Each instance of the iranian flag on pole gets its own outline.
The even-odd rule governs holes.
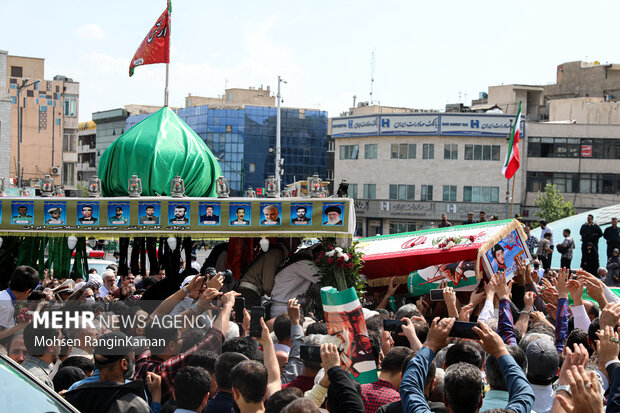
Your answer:
[[[511,137],[509,143],[505,161],[502,170],[502,174],[508,179],[512,178],[520,166],[520,157],[518,145],[520,137],[521,113],[521,102],[520,102],[518,111],[515,122],[513,126]]]
[[[171,2],[168,1],[166,10],[162,14],[142,42],[131,61],[129,69],[129,76],[132,76],[136,66],[146,65],[160,63],[170,63],[170,26]]]

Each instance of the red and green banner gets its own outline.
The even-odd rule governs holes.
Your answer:
[[[520,157],[518,145],[520,137],[521,113],[521,103],[520,101],[518,111],[515,122],[513,126],[511,137],[509,142],[505,160],[502,170],[502,174],[508,179],[512,178],[520,166]]]
[[[476,260],[470,260],[431,266],[417,270],[409,274],[407,281],[407,287],[408,291],[411,296],[418,296],[430,294],[430,290],[439,288],[442,281],[447,281],[447,286],[453,287],[457,291],[473,291],[478,283],[476,276]]]
[[[350,288],[340,292],[332,287],[325,287],[320,290],[325,318],[329,335],[337,337],[339,343],[341,362],[345,369],[361,384],[371,383],[377,381],[377,372],[370,341],[361,304],[354,289]]]
[[[135,67],[145,65],[160,63],[170,63],[170,44],[171,2],[169,1],[166,9],[162,14],[146,36],[136,52],[131,61],[129,71],[129,76],[132,77]]]

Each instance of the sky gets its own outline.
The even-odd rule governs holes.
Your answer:
[[[373,99],[378,105],[442,110],[446,103],[469,103],[489,86],[514,83],[543,85],[555,82],[557,64],[578,60],[620,63],[620,48],[617,44],[616,18],[620,13],[620,2],[610,1],[459,1],[340,0],[324,1],[244,0],[217,2],[201,0],[174,0],[172,6],[170,85],[170,106],[182,107],[187,94],[215,97],[223,94],[225,87],[277,87],[278,74],[288,82],[282,85],[283,106],[324,109],[332,116],[337,116],[351,106],[355,94],[358,102],[370,100],[371,80],[374,76]],[[130,79],[127,70],[135,51],[166,6],[165,0],[48,1],[10,2],[6,0],[0,3],[0,14],[6,17],[0,27],[0,48],[14,55],[45,58],[45,79],[61,74],[80,82],[79,121],[89,121],[93,112],[117,108],[129,104],[163,105],[165,65],[141,66]],[[371,69],[371,55],[375,56],[374,75]]]

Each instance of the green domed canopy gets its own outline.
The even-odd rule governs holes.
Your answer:
[[[185,196],[194,197],[205,197],[216,196],[215,181],[221,174],[221,169],[215,157],[201,138],[181,119],[168,106],[163,108],[132,127],[112,143],[101,156],[99,164],[98,175],[102,182],[102,195],[108,197],[128,196],[128,180],[133,174],[138,175],[142,182],[142,196],[170,195],[170,181],[177,175],[184,179]]]

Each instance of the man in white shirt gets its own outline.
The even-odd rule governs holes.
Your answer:
[[[303,249],[292,256],[276,274],[274,285],[271,294],[272,304],[270,317],[275,317],[286,312],[288,299],[301,297],[306,294],[311,284],[319,281],[318,272],[318,268],[314,265],[313,254],[313,247]]]
[[[104,298],[109,294],[113,293],[118,288],[115,284],[116,278],[113,270],[107,269],[103,272],[102,277],[103,285],[99,289],[99,297]]]
[[[543,239],[546,233],[550,233],[553,234],[552,228],[551,227],[547,225],[547,221],[543,219],[542,218],[539,222],[541,230],[541,233],[540,238]],[[550,241],[552,246],[555,245],[553,240],[553,236],[552,234]]]
[[[26,300],[32,290],[36,288],[39,283],[38,273],[34,268],[27,266],[18,266],[13,272],[9,284],[9,288],[0,292],[0,331],[15,325],[14,305],[19,300]]]

